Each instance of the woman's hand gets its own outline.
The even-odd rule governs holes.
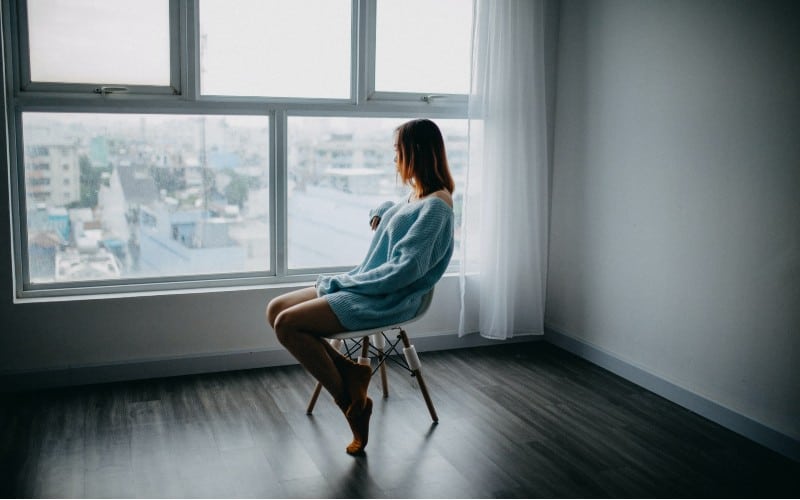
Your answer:
[[[373,231],[375,231],[376,230],[378,226],[380,221],[380,217],[376,216],[374,216],[370,221],[370,226]]]

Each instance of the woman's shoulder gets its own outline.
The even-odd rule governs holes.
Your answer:
[[[438,199],[443,201],[451,208],[453,208],[453,202],[451,193],[445,189],[444,189],[431,193],[421,200],[433,200]]]
[[[454,212],[451,199],[448,192],[444,191],[445,196],[436,193],[432,193],[427,196],[409,204],[409,214],[419,223],[425,225],[433,224],[437,226],[453,222],[454,216]]]

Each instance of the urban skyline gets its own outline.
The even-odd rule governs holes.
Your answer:
[[[269,121],[265,116],[74,115],[49,113],[24,113],[23,118],[25,145],[25,175],[29,273],[32,283],[257,272],[270,270]],[[392,132],[402,119],[290,117],[289,125],[287,229],[288,266],[294,269],[344,267],[357,265],[371,237],[365,220],[369,210],[386,199],[399,199],[408,189],[399,185],[393,167]],[[453,174],[459,178],[466,163],[466,127],[462,120],[443,120]]]

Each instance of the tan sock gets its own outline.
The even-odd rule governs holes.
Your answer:
[[[347,453],[353,455],[362,453],[367,445],[369,430],[369,423],[372,411],[373,405],[372,399],[367,397],[364,406],[359,410],[352,407],[348,410],[346,417],[349,425],[353,434],[353,439],[346,449]]]
[[[351,408],[354,408],[359,411],[365,407],[372,370],[369,366],[348,362],[347,366],[342,366],[341,371],[342,375],[351,404]]]

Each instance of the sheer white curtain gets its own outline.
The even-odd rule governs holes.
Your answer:
[[[472,85],[470,99],[470,161],[465,183],[461,235],[461,307],[460,336],[472,332],[476,320],[479,333],[486,338],[506,339],[518,334],[543,334],[548,237],[548,180],[544,45],[544,0],[475,0],[473,36]]]

